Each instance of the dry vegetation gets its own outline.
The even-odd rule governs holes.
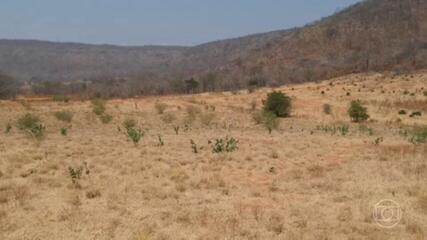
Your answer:
[[[419,73],[412,76],[397,76],[377,74],[352,75],[319,83],[313,83],[277,88],[293,98],[292,118],[280,119],[280,125],[269,134],[263,126],[254,124],[253,113],[262,107],[262,101],[272,89],[260,89],[252,93],[245,91],[186,96],[152,97],[124,100],[109,100],[104,105],[110,121],[102,123],[102,118],[94,114],[94,103],[75,101],[63,102],[26,100],[21,102],[0,101],[0,239],[189,239],[311,239],[315,240],[338,239],[411,239],[422,240],[427,238],[427,145],[421,142],[411,141],[412,128],[427,125],[426,92],[427,73]],[[393,199],[401,205],[404,215],[399,225],[389,230],[381,228],[372,220],[372,206],[382,199]],[[27,112],[37,116],[45,129],[43,139],[35,139],[16,127],[16,121]],[[363,123],[352,123],[347,113],[348,104],[358,98],[368,110],[371,119]],[[236,149],[226,145],[227,152],[215,153],[211,149],[218,139],[238,141]],[[133,144],[129,132],[130,128],[142,134],[138,144]]]

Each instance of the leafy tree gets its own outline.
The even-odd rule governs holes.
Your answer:
[[[274,114],[278,117],[289,117],[291,112],[292,104],[291,98],[289,97],[285,94],[279,91],[274,91],[270,93],[269,93],[267,97],[267,99],[264,105],[264,109],[266,112],[270,112]]]
[[[359,100],[355,101],[352,101],[348,110],[348,113],[353,122],[361,122],[366,120],[370,117],[367,112],[367,109],[364,107],[363,106]]]
[[[20,84],[14,79],[11,77],[0,72],[0,99],[5,99],[14,97],[19,91]]]
[[[193,78],[189,79],[185,81],[186,92],[189,93],[194,93],[197,89],[199,85],[199,82]]]

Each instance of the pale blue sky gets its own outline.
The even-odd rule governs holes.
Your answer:
[[[102,43],[125,45],[193,45],[215,40],[274,30],[285,29],[306,24],[359,1],[360,0],[0,0],[0,39],[33,39],[69,42]]]

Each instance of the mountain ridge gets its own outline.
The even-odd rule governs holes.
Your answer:
[[[131,79],[133,88],[137,90],[133,94],[152,92],[160,93],[174,91],[173,85],[182,85],[183,80],[193,78],[200,83],[196,90],[201,91],[243,88],[251,81],[258,84],[279,85],[290,83],[325,79],[351,73],[369,71],[408,71],[427,67],[427,1],[415,0],[366,0],[355,4],[337,13],[301,27],[255,34],[241,37],[215,41],[189,47],[171,46],[124,46],[71,43],[61,43],[38,41],[34,44],[29,40],[9,41],[0,39],[0,70],[18,79],[26,81],[41,81],[66,82],[80,80],[91,81],[95,79],[101,83],[103,79],[110,84],[109,79]],[[182,86],[177,86],[180,92],[184,91]]]

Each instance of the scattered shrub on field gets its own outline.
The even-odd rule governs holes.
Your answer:
[[[239,141],[231,137],[230,139],[228,136],[225,138],[220,138],[215,140],[215,144],[210,141],[208,142],[212,145],[212,149],[213,153],[214,153],[232,152],[238,149],[238,145]]]
[[[427,126],[423,126],[425,127],[418,127],[414,128],[411,132],[410,142],[414,143],[415,144],[426,143],[427,141]]]
[[[103,124],[107,124],[111,122],[113,119],[113,117],[111,115],[107,114],[103,113],[105,114],[100,115],[99,117],[101,121]]]
[[[264,110],[268,112],[272,112],[274,114],[278,117],[289,117],[290,115],[292,105],[291,104],[291,98],[289,97],[285,94],[279,91],[273,91],[267,95],[267,99],[265,102],[264,106]]]
[[[156,102],[155,104],[155,108],[158,114],[163,114],[167,108],[168,107],[167,104],[160,102]]]
[[[123,127],[127,130],[130,130],[128,129],[132,128],[136,127],[137,123],[134,119],[126,119],[123,123]]]
[[[413,118],[414,117],[418,116],[422,116],[422,113],[419,111],[415,111],[417,112],[412,112],[409,117]]]
[[[98,98],[91,100],[92,106],[92,110],[95,114],[99,116],[105,113],[105,109],[106,111],[105,100]]]
[[[326,115],[330,115],[332,112],[332,108],[330,104],[323,104],[323,111]]]
[[[274,113],[266,111],[258,111],[253,114],[253,118],[256,124],[263,124],[264,126],[268,131],[271,134],[273,130],[278,129],[279,125],[280,125],[280,121],[279,119]]]
[[[273,130],[277,129],[279,126],[280,122],[277,116],[274,114],[270,112],[264,112],[263,121],[264,127],[268,130],[269,134],[271,134]]]
[[[126,133],[130,140],[136,145],[138,144],[141,138],[145,135],[144,131],[140,130],[142,129],[137,127],[132,127],[127,129]]]
[[[400,115],[405,115],[408,113],[404,110],[401,110],[397,113]]]
[[[425,91],[424,90],[423,95],[427,97],[427,91]]]
[[[60,131],[61,135],[66,136],[68,135],[68,128],[61,128]]]
[[[372,128],[368,127],[365,125],[359,125],[359,132],[364,133],[366,133],[371,136],[375,133],[374,132]]]
[[[37,116],[27,113],[18,119],[17,124],[18,129],[28,132],[32,136],[39,141],[44,135],[45,128],[42,124],[40,120]]]
[[[384,141],[383,137],[378,137],[380,138],[376,138],[374,142],[375,145],[378,145]]]
[[[71,122],[73,117],[73,113],[72,112],[64,111],[58,111],[60,112],[55,112],[54,114],[56,118],[60,121],[66,122],[69,123]]]
[[[80,179],[82,175],[83,167],[80,167],[82,166],[76,168],[69,166],[68,168],[68,172],[70,177],[73,184],[76,184],[79,179]]]
[[[352,101],[348,110],[348,113],[353,122],[361,122],[367,120],[369,117],[368,113],[366,108],[362,106],[361,102],[357,100],[358,101]]]
[[[349,132],[349,130],[350,130],[348,125],[341,125],[337,126],[333,125],[332,126],[326,125],[318,125],[320,126],[316,126],[316,130],[325,131],[323,132],[329,133],[332,135],[334,135],[338,133],[342,136],[346,136]]]

